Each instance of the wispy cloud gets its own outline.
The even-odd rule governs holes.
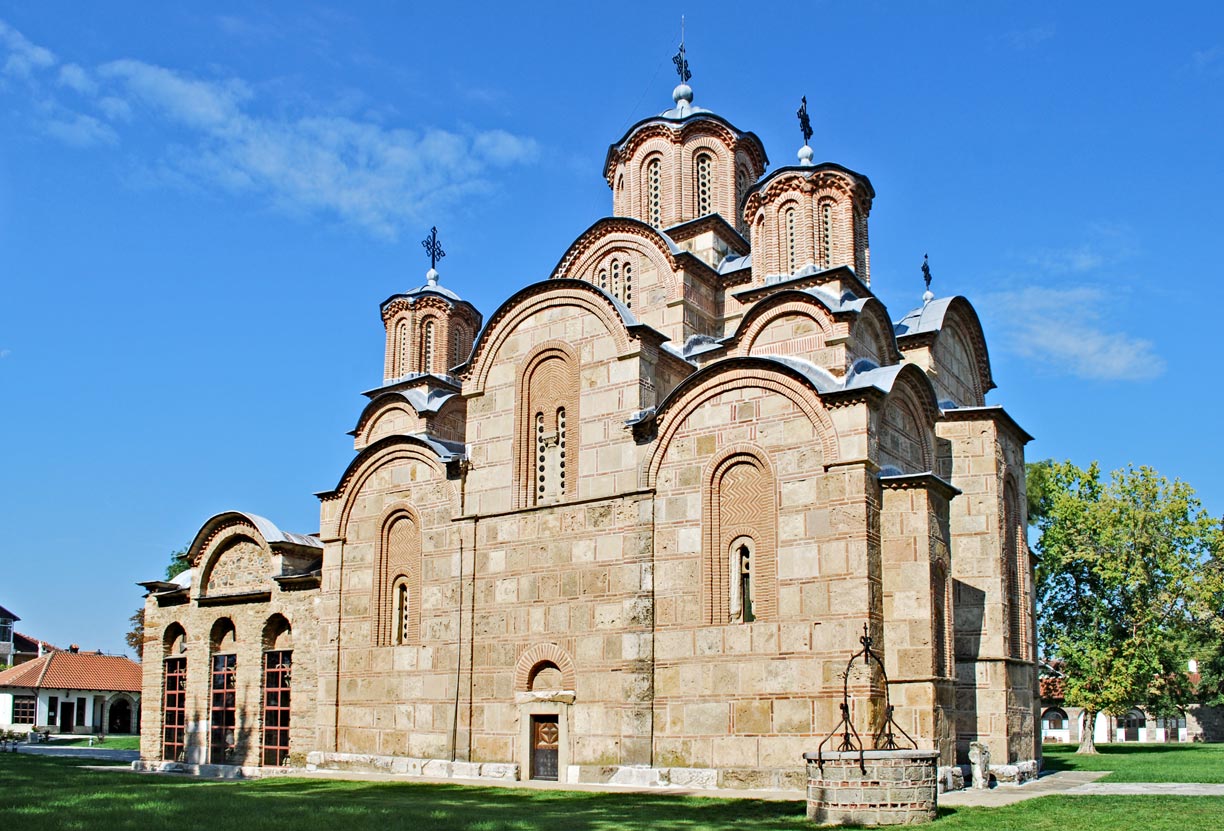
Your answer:
[[[1068,246],[1038,248],[1024,256],[1028,264],[1043,272],[1058,274],[1085,274],[1120,263],[1134,255],[1133,230],[1126,226],[1106,223],[1094,223],[1087,228],[1084,240]]]
[[[50,50],[33,44],[19,32],[3,21],[0,21],[0,48],[4,51],[1,73],[11,77],[28,77],[36,71],[43,70],[55,65],[57,58]]]
[[[1055,37],[1056,31],[1052,25],[1044,25],[1008,31],[1003,36],[1006,43],[1015,50],[1027,50],[1035,47]]]
[[[1191,54],[1191,66],[1195,71],[1206,72],[1224,71],[1224,46],[1216,45],[1209,48],[1196,51]]]
[[[0,359],[6,358],[12,354],[12,351],[9,349],[0,349]]]
[[[160,136],[163,142],[155,159],[142,161],[154,181],[257,195],[269,204],[293,214],[333,216],[381,237],[394,238],[407,226],[422,222],[427,215],[490,188],[488,173],[494,168],[528,164],[539,156],[535,140],[499,129],[456,129],[393,127],[384,118],[308,111],[304,102],[296,102],[296,111],[269,115],[253,85],[238,77],[200,78],[183,71],[125,57],[90,68],[65,62],[0,21],[0,64],[5,74],[30,80],[33,118],[39,130],[74,147],[123,143],[125,131],[139,128],[142,136]]]
[[[1149,380],[1163,375],[1166,365],[1150,340],[1132,336],[1113,323],[1110,312],[1117,296],[1095,286],[1057,287],[1034,285],[1018,289],[989,293],[982,298],[983,310],[1006,349],[1036,362],[1053,372],[1093,380]]]

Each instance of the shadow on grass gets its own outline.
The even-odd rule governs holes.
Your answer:
[[[596,793],[493,788],[473,786],[280,778],[238,782],[82,770],[79,760],[16,756],[0,759],[0,777],[5,783],[5,796],[0,808],[0,825],[34,831],[41,829],[140,829],[172,827],[179,831],[233,826],[248,829],[342,829],[346,831],[397,828],[484,831],[655,829],[674,831],[749,827],[764,831],[811,828],[804,818],[802,803],[712,799],[649,794]]]

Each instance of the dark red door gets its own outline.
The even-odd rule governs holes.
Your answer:
[[[531,757],[531,779],[554,781],[558,781],[558,757],[559,735],[558,716],[554,715],[532,716],[531,723],[532,748]]]

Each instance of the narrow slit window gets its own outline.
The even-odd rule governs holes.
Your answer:
[[[832,227],[832,205],[826,202],[822,207],[822,245],[821,254],[823,267],[826,269],[832,267],[831,247]]]
[[[429,319],[426,323],[424,328],[422,350],[422,362],[421,371],[427,373],[433,372],[434,366],[435,321]]]
[[[711,213],[713,208],[712,156],[707,153],[703,153],[698,156],[696,161],[697,183],[697,216],[703,216]]]
[[[793,274],[797,268],[796,223],[796,213],[795,208],[791,207],[785,211],[785,228],[787,252],[787,274]]]
[[[751,552],[747,544],[741,544],[737,549],[737,558],[740,596],[742,607],[742,622],[755,622],[755,616],[753,610],[753,595]]]
[[[648,214],[650,224],[655,227],[662,227],[661,196],[661,161],[657,158],[649,161],[647,167],[647,180]]]

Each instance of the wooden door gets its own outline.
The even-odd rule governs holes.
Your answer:
[[[75,716],[75,706],[73,703],[63,702],[60,706],[60,720],[59,729],[61,733],[70,733],[74,732]]]
[[[531,779],[553,781],[558,781],[558,762],[559,728],[557,715],[540,715],[531,717],[531,735],[532,741],[531,764]]]

